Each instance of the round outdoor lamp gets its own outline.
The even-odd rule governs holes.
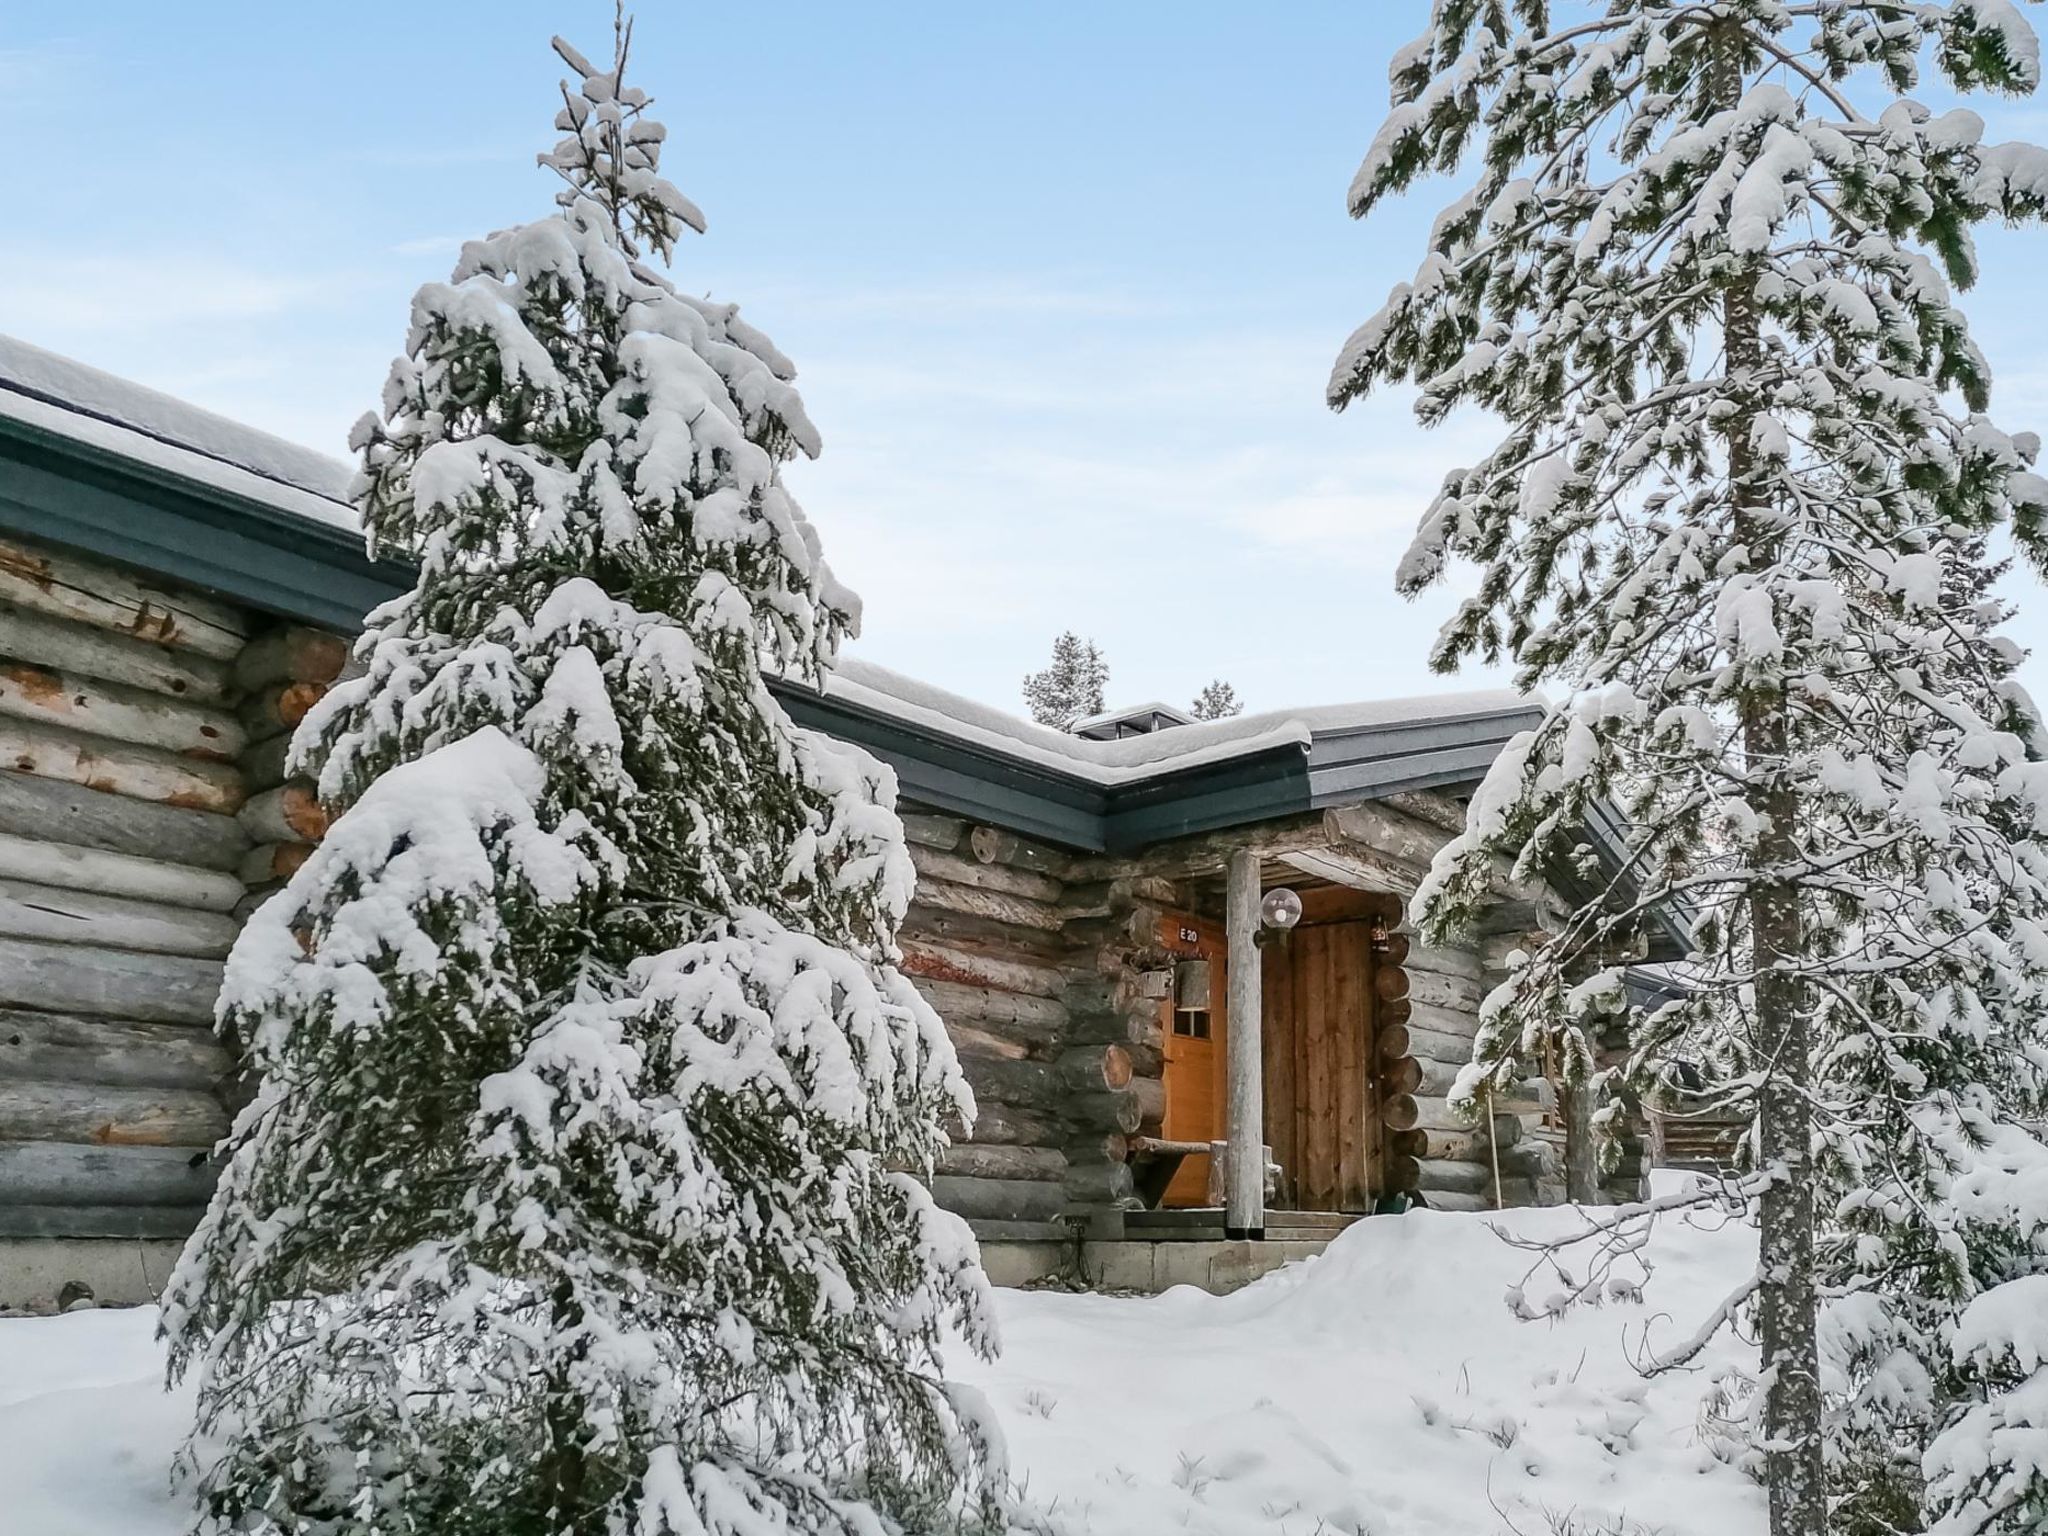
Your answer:
[[[1260,905],[1261,928],[1257,938],[1262,942],[1270,938],[1283,936],[1298,924],[1303,914],[1302,901],[1297,893],[1287,888],[1277,888],[1266,893]]]

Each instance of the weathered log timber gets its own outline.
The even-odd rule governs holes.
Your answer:
[[[50,725],[122,743],[151,747],[182,756],[224,762],[235,759],[247,740],[236,716],[205,705],[119,684],[15,661],[0,661],[0,714],[32,725]]]
[[[210,1024],[223,970],[218,961],[0,938],[0,1006],[174,1023]]]
[[[1067,921],[1058,908],[1047,902],[1015,896],[996,890],[975,888],[940,879],[920,878],[915,899],[918,905],[998,923],[1007,927],[1057,933]]]
[[[38,1079],[139,1087],[164,1087],[212,1090],[233,1070],[229,1051],[210,1030],[197,1025],[156,1023],[0,1007],[0,1079]]]
[[[1387,1144],[1391,1156],[1460,1161],[1488,1160],[1496,1150],[1505,1151],[1518,1143],[1524,1134],[1523,1122],[1516,1116],[1494,1116],[1490,1126],[1483,1124],[1476,1129],[1444,1130],[1417,1127],[1390,1134]]]
[[[286,682],[267,685],[247,694],[237,706],[236,713],[249,741],[261,741],[281,734],[289,735],[327,692],[329,685],[322,683]]]
[[[954,1018],[988,1024],[1016,1026],[1021,1034],[1031,1039],[1049,1042],[1057,1039],[1067,1016],[1063,1005],[1054,999],[984,986],[969,986],[916,975],[914,985],[939,1014],[950,1023]]]
[[[74,891],[21,881],[0,880],[0,936],[159,954],[225,958],[239,928],[231,916],[218,912]]]
[[[1019,1145],[1057,1147],[1064,1143],[1067,1133],[1057,1114],[988,1100],[977,1102],[977,1111],[970,1138],[965,1129],[956,1125],[949,1129],[957,1141],[971,1140],[978,1144]]]
[[[287,880],[301,867],[314,850],[314,844],[301,842],[267,843],[250,848],[239,866],[240,884],[254,890]]]
[[[1023,960],[1008,960],[938,943],[924,937],[905,934],[899,941],[904,973],[915,978],[1052,999],[1063,999],[1069,984],[1068,974],[1055,966]]]
[[[107,791],[11,770],[0,770],[0,833],[217,871],[235,870],[248,844],[247,836],[232,815],[148,802]]]
[[[970,848],[975,858],[984,863],[1008,865],[1027,870],[1064,882],[1071,877],[1074,864],[1072,856],[1060,850],[1019,835],[990,826],[975,826],[969,836]]]
[[[30,882],[77,892],[141,899],[214,912],[230,911],[243,894],[242,882],[227,872],[45,841],[0,830],[0,880]]]
[[[0,1080],[0,1141],[57,1142],[186,1147],[207,1147],[226,1133],[229,1121],[220,1099],[211,1091],[158,1087],[138,1087],[39,1080]]]
[[[218,813],[234,813],[243,803],[244,791],[240,773],[232,765],[187,757],[148,746],[133,745],[66,729],[0,716],[0,765],[18,772],[159,803]]]
[[[122,634],[46,617],[0,601],[0,656],[16,662],[53,667],[84,676],[203,704],[222,705],[229,699],[232,670],[224,663],[190,651],[182,651]]]
[[[1057,1217],[1067,1202],[1059,1181],[960,1177],[940,1174],[932,1179],[932,1191],[939,1204],[964,1217],[1000,1220],[1049,1221]]]
[[[925,900],[926,892],[921,885],[905,919],[905,929],[921,941],[936,941],[950,948],[989,954],[998,958],[1056,963],[1065,957],[1069,948],[1059,931],[1036,925],[1022,927],[972,912],[951,909]]]
[[[952,1145],[941,1152],[936,1162],[937,1174],[986,1179],[1059,1181],[1067,1171],[1067,1158],[1058,1148],[969,1142]]]
[[[941,881],[979,891],[992,892],[1050,905],[1059,902],[1063,887],[1060,881],[1028,870],[966,858],[911,842],[908,847],[922,887],[928,881]]]
[[[947,851],[958,848],[967,833],[966,823],[960,818],[908,810],[899,812],[906,840],[912,844]]]
[[[204,1152],[181,1147],[10,1142],[0,1144],[0,1206],[203,1206],[212,1192],[216,1171]]]
[[[230,606],[188,591],[164,589],[97,563],[7,536],[0,538],[0,599],[29,612],[62,618],[222,661],[232,661],[244,647],[250,628],[247,617]]]
[[[233,672],[237,687],[249,691],[280,682],[330,684],[340,675],[348,660],[348,641],[327,631],[287,624],[269,630],[249,641],[236,655]]]
[[[238,819],[252,840],[259,843],[318,842],[324,837],[329,823],[328,812],[310,788],[300,782],[292,782],[253,796],[239,810]]]

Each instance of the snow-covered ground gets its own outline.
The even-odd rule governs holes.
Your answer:
[[[1175,1532],[1288,1536],[1552,1536],[1552,1532],[1743,1536],[1764,1529],[1759,1489],[1714,1457],[1696,1430],[1700,1399],[1740,1346],[1724,1339],[1694,1371],[1644,1381],[1629,1364],[1647,1323],[1654,1343],[1684,1337],[1750,1267],[1755,1247],[1746,1229],[1711,1232],[1667,1222],[1652,1244],[1643,1301],[1621,1300],[1553,1322],[1518,1322],[1502,1300],[1531,1262],[1477,1217],[1420,1212],[1358,1224],[1320,1260],[1292,1267],[1226,1299],[1183,1290],[1153,1299],[1000,1292],[1005,1355],[998,1365],[955,1364],[994,1399],[1009,1429],[1014,1469],[1030,1495],[1077,1536],[1157,1536]],[[190,1403],[162,1393],[153,1312],[144,1310],[0,1321],[0,1528],[43,1536],[175,1536],[184,1513],[167,1488],[167,1466]],[[1516,1233],[1549,1234],[1578,1219],[1567,1210],[1509,1216]],[[1537,1303],[1556,1282],[1537,1279],[1527,1293]]]

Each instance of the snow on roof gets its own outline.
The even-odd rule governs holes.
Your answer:
[[[1103,726],[1149,716],[1163,717],[1178,725],[1197,723],[1195,717],[1186,711],[1162,701],[1153,701],[1106,710],[1077,720],[1070,728],[1071,732],[1078,735]]]
[[[344,462],[19,340],[0,335],[0,419],[12,420],[117,457],[354,534],[360,525],[347,497],[353,470]],[[1114,740],[1091,740],[1042,726],[864,661],[844,656],[827,688],[827,696],[947,738],[1105,788],[1293,744],[1306,752],[1315,737],[1512,713],[1532,708],[1529,697],[1502,689],[1289,710],[1200,723]],[[1157,703],[1140,708],[1180,715],[1172,706]]]
[[[11,337],[0,335],[0,416],[216,489],[257,500],[286,512],[353,532],[360,526],[347,498],[353,470],[344,462]]]
[[[1046,727],[854,657],[843,656],[826,688],[828,697],[954,740],[1107,788],[1291,744],[1306,751],[1316,737],[1532,711],[1539,705],[1527,695],[1503,688],[1285,710],[1192,724],[1116,740],[1090,740]]]

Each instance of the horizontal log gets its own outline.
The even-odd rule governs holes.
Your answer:
[[[1016,1244],[1067,1245],[1072,1242],[1073,1232],[1058,1220],[1011,1220],[976,1218],[969,1217],[968,1223],[978,1243],[985,1247],[994,1244]]]
[[[14,1239],[53,1238],[181,1241],[188,1237],[205,1213],[205,1206],[78,1206],[0,1205],[0,1238]]]
[[[1393,966],[1374,967],[1372,978],[1373,991],[1378,998],[1388,1002],[1409,997],[1411,985],[1409,974],[1403,967]]]
[[[1382,1058],[1379,1076],[1379,1089],[1383,1094],[1396,1095],[1412,1094],[1420,1088],[1423,1080],[1422,1064],[1413,1057]]]
[[[1051,998],[1014,993],[989,987],[979,987],[914,976],[915,987],[944,1019],[961,1018],[986,1024],[1015,1025],[1035,1037],[1054,1038],[1067,1021],[1064,1005]]]
[[[932,1180],[932,1193],[940,1206],[965,1217],[1002,1220],[1047,1221],[1056,1218],[1067,1202],[1060,1183],[1037,1180],[971,1178],[939,1175]]]
[[[246,695],[237,707],[236,713],[249,741],[260,742],[291,734],[315,705],[326,696],[330,685],[319,683],[282,683],[269,685]]]
[[[1382,1124],[1389,1132],[1403,1132],[1416,1127],[1419,1122],[1419,1109],[1412,1094],[1387,1094],[1380,1100],[1379,1115]]]
[[[1072,875],[1076,881],[1129,879],[1140,877],[1175,879],[1213,875],[1223,870],[1232,852],[1246,847],[1265,857],[1302,849],[1327,848],[1330,837],[1321,811],[1294,817],[1262,823],[1254,828],[1237,828],[1199,834],[1153,845],[1132,856],[1099,856],[1077,859]]]
[[[0,938],[0,1006],[160,1022],[210,1024],[224,969],[218,961]]]
[[[251,639],[238,653],[233,667],[236,686],[249,691],[276,682],[330,683],[340,676],[349,659],[349,642],[337,634],[302,626],[291,625],[275,627]]]
[[[1438,852],[1451,840],[1451,834],[1441,827],[1409,815],[1398,808],[1382,802],[1372,801],[1332,808],[1326,816],[1334,835],[1348,842],[1360,845],[1410,868],[1427,871]]]
[[[1132,1169],[1124,1163],[1098,1162],[1068,1167],[1063,1178],[1063,1192],[1069,1205],[1135,1206],[1139,1204]]]
[[[1441,1059],[1451,1059],[1442,1052],[1451,1051],[1460,1059],[1469,1058],[1478,1027],[1477,1012],[1461,1012],[1432,1005],[1410,1004],[1406,1024],[1415,1038],[1429,1041],[1429,1048],[1416,1048],[1411,1054],[1426,1055]]]
[[[244,615],[229,605],[192,593],[171,590],[81,558],[8,537],[0,538],[0,599],[34,613],[62,618],[222,661],[233,661],[245,643],[250,625]]]
[[[302,783],[294,782],[254,795],[241,809],[237,816],[245,832],[257,843],[318,842],[325,836],[329,821],[328,813],[312,790]]]
[[[0,714],[29,724],[54,726],[124,744],[151,747],[170,753],[221,762],[233,761],[247,743],[243,728],[235,715],[194,702],[19,661],[0,660]]]
[[[133,1087],[34,1080],[0,1080],[0,1141],[48,1141],[118,1145],[206,1147],[226,1134],[229,1122],[220,1100],[210,1092],[179,1088]]]
[[[963,1177],[1055,1181],[1064,1178],[1067,1167],[1066,1155],[1058,1148],[974,1143],[955,1144],[943,1150],[937,1159],[936,1172],[942,1175]]]
[[[949,851],[958,847],[966,835],[967,825],[961,818],[915,811],[901,811],[899,815],[906,840],[915,845]]]
[[[1475,979],[1412,969],[1406,972],[1409,986],[1405,994],[1413,1007],[1444,1009],[1468,1016],[1475,1016],[1486,989]]]
[[[231,764],[211,762],[9,717],[0,717],[0,767],[137,799],[210,812],[233,813],[246,798],[240,774]]]
[[[0,656],[204,704],[221,705],[229,697],[232,671],[227,664],[192,652],[175,650],[118,633],[40,615],[0,601]]]
[[[962,1058],[960,1065],[978,1103],[994,1102],[1050,1112],[1057,1111],[1067,1091],[1050,1063],[976,1056]]]
[[[922,941],[936,941],[947,946],[1018,962],[1036,961],[1054,963],[1067,957],[1068,945],[1061,933],[1041,927],[1019,926],[968,912],[949,910],[926,900],[926,889],[922,886],[913,896],[902,930]]]
[[[51,1143],[0,1143],[0,1206],[57,1205],[123,1207],[154,1206],[202,1207],[211,1195],[217,1172],[205,1153],[182,1148]]]
[[[1440,1061],[1426,1058],[1410,1058],[1417,1066],[1417,1079],[1415,1085],[1406,1091],[1437,1097],[1447,1096],[1465,1063]]]
[[[1132,1135],[1148,1128],[1145,1099],[1133,1088],[1095,1093],[1072,1093],[1062,1103],[1062,1111],[1069,1123],[1092,1133]],[[1150,1123],[1155,1126],[1159,1121],[1156,1116]]]
[[[1429,1208],[1441,1211],[1459,1213],[1477,1213],[1496,1209],[1490,1194],[1484,1195],[1447,1191],[1424,1192],[1422,1199]]]
[[[947,1034],[959,1057],[997,1058],[1017,1061],[1042,1060],[1050,1054],[1050,1043],[1036,1042],[1020,1036],[1014,1025],[986,1024],[941,1015]]]
[[[265,887],[290,879],[314,851],[314,844],[302,842],[273,842],[251,847],[243,858],[239,870],[239,883],[252,889]]]
[[[26,881],[73,891],[148,900],[204,911],[230,911],[243,895],[243,883],[232,874],[130,855],[49,842],[0,831],[0,880]]]
[[[1480,955],[1474,949],[1415,945],[1410,949],[1406,964],[1411,971],[1464,979],[1476,985],[1481,978],[1482,964]]]
[[[232,815],[156,804],[80,785],[13,771],[0,771],[0,832],[212,870],[234,871],[249,842]]]
[[[998,828],[982,825],[972,828],[969,839],[971,852],[976,859],[984,863],[1014,866],[1063,882],[1073,874],[1074,858],[1070,853]]]
[[[278,786],[294,776],[286,770],[294,734],[289,732],[281,732],[247,746],[238,761],[247,791],[251,794]]]
[[[1008,960],[938,943],[922,937],[899,934],[903,972],[913,977],[1059,1000],[1063,998],[1068,984],[1068,974],[1055,966],[1023,960]]]
[[[0,879],[0,936],[100,948],[219,959],[227,956],[240,926],[225,913],[74,891],[22,881]]]
[[[1382,938],[1375,939],[1371,945],[1376,964],[1384,965],[1405,966],[1412,947],[1410,937],[1402,933],[1388,933]]]
[[[1465,829],[1465,813],[1463,805],[1451,796],[1439,791],[1424,790],[1398,792],[1381,797],[1381,803],[1453,835],[1460,833]]]
[[[970,1140],[979,1144],[1059,1146],[1066,1140],[1066,1130],[1057,1116],[1049,1112],[1036,1112],[1023,1107],[989,1101],[979,1102],[970,1138],[963,1127],[953,1126],[948,1129],[960,1141]]]
[[[1474,1161],[1420,1159],[1412,1160],[1406,1171],[1410,1177],[1403,1187],[1420,1189],[1426,1192],[1448,1191],[1491,1194],[1494,1186],[1493,1172],[1488,1164]]]
[[[1062,882],[1030,871],[961,857],[954,853],[927,848],[914,843],[909,845],[910,856],[921,880],[939,880],[976,890],[1003,894],[1050,905],[1058,902],[1062,893]]]
[[[1387,1137],[1390,1155],[1461,1161],[1489,1161],[1496,1148],[1504,1152],[1516,1145],[1525,1133],[1522,1120],[1511,1116],[1495,1116],[1490,1131],[1485,1126],[1475,1129],[1446,1130],[1417,1127],[1392,1133]]]
[[[21,1009],[0,1009],[0,1079],[29,1078],[138,1087],[176,1087],[212,1090],[233,1068],[229,1049],[209,1030],[197,1025],[104,1019]]]
[[[1056,1069],[1062,1082],[1070,1088],[1083,1092],[1122,1090],[1130,1085],[1135,1074],[1131,1054],[1121,1045],[1074,1047],[1061,1054],[1056,1063]]]
[[[1058,908],[1045,901],[1015,896],[1004,892],[976,889],[946,880],[920,877],[914,898],[917,904],[941,910],[994,921],[1016,928],[1057,932],[1067,920]]]

